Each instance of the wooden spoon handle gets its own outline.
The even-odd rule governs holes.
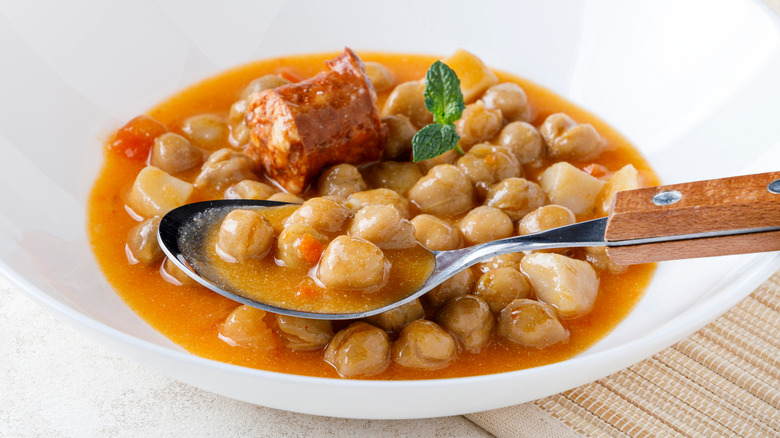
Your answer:
[[[617,264],[630,264],[689,258],[780,250],[780,172],[767,173],[655,187],[619,192],[614,200],[605,235],[607,242],[647,238],[656,238],[704,233],[713,233],[736,230],[755,230],[755,232],[725,236],[709,237],[625,246],[608,246],[607,252],[611,259]]]

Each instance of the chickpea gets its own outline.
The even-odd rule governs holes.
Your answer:
[[[390,344],[387,332],[362,321],[358,321],[337,332],[326,348],[324,358],[327,362],[333,366],[342,377],[358,377],[375,375],[386,370],[390,362]]]
[[[460,155],[454,150],[450,150],[433,158],[416,162],[417,165],[420,169],[423,174],[427,174],[431,169],[438,165],[443,164],[455,164]]]
[[[404,218],[400,212],[393,205],[369,205],[360,209],[355,215],[349,228],[349,235],[361,238],[373,243],[381,249],[401,249],[413,247],[417,242],[414,235],[414,228],[409,220]]]
[[[479,206],[470,211],[460,222],[460,230],[467,244],[471,245],[483,243],[508,237],[513,236],[513,225],[511,219],[501,210],[497,208],[485,206]]]
[[[530,298],[531,294],[531,288],[528,282],[521,272],[514,267],[501,267],[501,268],[490,270],[480,276],[476,284],[474,294],[484,300],[487,304],[491,312],[498,313],[511,302],[516,299],[523,298]]]
[[[485,141],[494,137],[498,134],[503,125],[503,117],[500,110],[486,108],[482,101],[478,101],[474,103],[467,105],[460,119],[455,122],[456,129],[460,137],[460,146],[466,151],[473,145]]]
[[[253,80],[249,84],[242,92],[242,98],[246,99],[253,94],[258,93],[265,90],[274,88],[285,85],[290,83],[290,81],[278,75],[269,74]]]
[[[182,127],[182,132],[184,132],[191,143],[196,146],[207,150],[214,151],[229,145],[228,138],[229,133],[228,128],[222,118],[216,115],[208,114],[204,114],[191,117],[185,120]]]
[[[382,188],[378,189],[364,191],[351,194],[344,205],[353,212],[356,212],[365,206],[380,205],[392,206],[396,208],[403,218],[409,219],[410,215],[409,210],[410,208],[408,199],[389,189]]]
[[[425,298],[432,307],[439,307],[443,305],[449,300],[458,296],[462,296],[467,294],[471,291],[475,281],[475,276],[472,269],[468,268],[451,277],[425,295]]]
[[[500,314],[497,329],[498,334],[508,340],[518,344],[542,349],[554,344],[568,339],[569,333],[558,320],[552,307],[544,303],[526,299],[518,299],[511,302]]]
[[[521,261],[523,257],[523,253],[510,253],[493,257],[476,265],[476,268],[478,272],[483,274],[493,270],[507,267],[517,269],[519,269]]]
[[[523,178],[508,178],[500,182],[491,186],[488,191],[486,196],[485,205],[501,209],[513,221],[520,220],[525,214],[546,204],[546,196],[542,190],[538,185]]]
[[[243,262],[250,258],[261,258],[268,254],[274,241],[274,231],[268,219],[254,211],[238,209],[230,212],[223,221],[218,232],[217,253],[223,260],[233,263],[238,262]]]
[[[536,209],[524,216],[518,224],[518,234],[522,235],[531,234],[550,229],[562,226],[571,225],[576,223],[576,218],[573,212],[569,209],[559,205],[551,204]]]
[[[383,153],[383,160],[407,160],[410,158],[412,149],[412,139],[416,133],[416,129],[405,115],[389,115],[382,118],[381,122],[388,128],[387,139]]]
[[[202,159],[202,155],[200,151],[192,145],[187,139],[180,135],[173,133],[165,133],[155,138],[150,159],[150,164],[163,170],[169,173],[174,173],[183,171],[194,167],[201,163]]]
[[[477,353],[489,343],[494,325],[494,318],[487,303],[477,296],[471,295],[467,295],[450,299],[437,315],[437,321],[443,328],[452,333],[464,348],[471,353]]]
[[[563,113],[557,113],[551,115],[544,121],[539,130],[546,143],[549,156],[556,159],[573,160],[590,160],[600,155],[604,147],[604,142],[592,125],[588,124],[578,124],[569,116]]]
[[[409,193],[409,198],[425,213],[442,216],[459,214],[470,210],[473,204],[473,189],[470,180],[455,166],[445,164],[434,167],[412,187]]]
[[[174,263],[171,259],[166,257],[165,261],[162,266],[160,272],[164,280],[177,286],[194,286],[200,284],[188,275]]]
[[[229,111],[229,115],[228,120],[231,125],[235,125],[240,123],[244,121],[248,107],[248,99],[240,99],[233,103]]]
[[[425,85],[424,81],[412,81],[402,83],[396,86],[387,98],[384,104],[380,116],[385,117],[389,115],[403,115],[407,117],[415,127],[421,128],[429,124],[433,121],[433,116],[427,109],[425,105],[424,96]]]
[[[415,163],[403,162],[384,161],[368,167],[363,173],[364,180],[373,188],[386,188],[394,191],[401,195],[406,196],[410,190],[414,185],[423,175],[420,169]]]
[[[308,225],[298,223],[294,223],[284,227],[277,240],[277,244],[275,258],[287,267],[295,269],[309,268],[317,264],[323,251],[327,243],[327,237]]]
[[[325,320],[309,319],[279,314],[275,314],[277,331],[282,338],[286,346],[293,350],[306,351],[319,350],[327,345],[334,335],[331,321]]]
[[[296,195],[286,192],[278,192],[269,196],[267,200],[272,201],[283,202],[297,204],[303,204],[304,200]]]
[[[230,132],[228,141],[231,146],[238,148],[242,147],[248,144],[251,138],[251,131],[244,122],[234,125],[230,125]]]
[[[499,144],[510,149],[520,164],[530,164],[539,162],[543,156],[544,150],[544,144],[541,136],[536,128],[531,124],[524,122],[513,122],[506,125],[502,130],[499,136]]]
[[[509,122],[514,122],[518,121],[525,122],[529,120],[529,112],[527,96],[523,89],[519,85],[509,82],[497,84],[488,88],[482,97],[484,104],[487,109],[495,109],[500,110],[505,120]]]
[[[243,180],[231,186],[225,191],[224,196],[225,199],[246,199],[263,200],[267,199],[276,192],[276,189],[267,184],[252,180]]]
[[[524,257],[521,263],[522,270],[528,277],[538,299],[555,307],[560,316],[566,318],[576,318],[589,313],[592,308],[598,293],[599,279],[594,269],[588,262],[567,257],[559,254],[547,253],[534,253]]]
[[[371,242],[360,238],[342,235],[335,238],[327,247],[321,257],[317,275],[321,282],[330,288],[345,289],[356,289],[375,290],[386,284],[389,268],[389,264],[381,249]]]
[[[232,346],[238,346],[260,350],[271,350],[277,347],[277,340],[272,330],[265,324],[264,319],[266,312],[262,310],[246,305],[240,305],[233,311],[219,327],[219,338]]]
[[[317,182],[317,189],[320,196],[333,196],[343,198],[347,197],[353,193],[366,190],[368,188],[357,168],[349,164],[343,163],[332,167],[322,173]]]
[[[157,233],[161,218],[157,216],[152,218],[144,220],[130,229],[127,236],[126,251],[128,259],[131,264],[140,263],[147,264],[151,264],[161,259],[164,255],[157,239]]]
[[[233,184],[245,180],[258,180],[257,176],[253,173],[254,165],[253,161],[247,155],[225,148],[212,153],[202,167],[200,172],[195,181],[194,185],[199,188],[208,187],[221,191]]]
[[[366,75],[374,87],[377,92],[381,92],[390,88],[394,85],[395,81],[393,76],[385,66],[377,62],[367,61],[364,62]]]
[[[411,322],[424,317],[425,311],[419,299],[415,299],[410,302],[373,316],[367,317],[366,321],[383,329],[388,332],[397,332]]]
[[[397,340],[393,345],[392,352],[394,359],[399,365],[410,368],[433,370],[446,367],[455,358],[457,351],[457,345],[453,337],[436,323],[421,318],[405,326],[401,331]]]
[[[299,223],[307,225],[319,231],[326,233],[334,233],[339,231],[346,220],[350,215],[350,210],[334,200],[318,197],[306,201],[283,222],[285,226],[295,223]]]
[[[485,193],[490,185],[503,180],[507,178],[523,176],[523,171],[518,162],[513,155],[508,149],[487,144],[479,144],[471,148],[468,153],[459,158],[456,165],[471,181],[474,185],[478,192]]]
[[[412,219],[411,222],[414,227],[416,239],[430,250],[439,251],[451,250],[460,248],[463,244],[463,240],[459,229],[446,221],[433,215],[421,214]]]

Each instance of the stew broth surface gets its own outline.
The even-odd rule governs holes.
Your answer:
[[[280,346],[262,351],[230,345],[219,338],[219,326],[239,304],[199,286],[177,286],[167,282],[160,274],[160,265],[128,264],[125,243],[128,232],[137,223],[128,213],[125,206],[127,193],[136,176],[147,164],[106,150],[104,164],[90,196],[88,208],[88,230],[93,251],[107,279],[129,307],[156,330],[193,354],[228,363],[284,373],[339,378],[337,371],[323,360],[323,351],[296,351]],[[521,346],[505,340],[493,333],[491,343],[476,355],[462,349],[448,367],[434,371],[405,368],[392,361],[387,370],[369,379],[420,379],[470,376],[517,370],[565,360],[588,348],[607,334],[632,310],[650,281],[656,265],[632,265],[621,275],[599,270],[600,287],[593,310],[582,318],[561,320],[570,335],[569,340],[541,349]],[[187,117],[205,113],[227,115],[230,108],[250,81],[265,74],[279,74],[295,82],[310,77],[324,69],[323,62],[334,54],[314,54],[260,61],[228,71],[191,87],[167,99],[147,114],[174,132],[181,133],[179,128]],[[637,168],[648,186],[659,183],[646,162],[624,137],[594,116],[545,89],[511,74],[495,72],[501,81],[515,82],[525,90],[533,116],[530,123],[537,127],[549,114],[564,111],[580,122],[592,124],[609,146],[598,158],[583,163],[571,162],[580,168],[595,162],[614,172],[629,162]],[[438,58],[430,56],[369,53],[360,53],[363,60],[380,62],[392,72],[397,83],[423,78],[428,67]],[[532,181],[550,163],[544,163],[541,167],[524,166],[526,178]],[[388,92],[378,93],[380,108]],[[334,322],[334,331],[342,328],[347,323]]]

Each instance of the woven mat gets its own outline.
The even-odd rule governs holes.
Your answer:
[[[596,436],[621,437],[647,437],[670,436],[693,437],[780,437],[780,270],[740,304],[700,331],[649,359],[599,381],[531,403],[497,410],[467,415],[469,419],[499,437],[543,436],[547,437]]]

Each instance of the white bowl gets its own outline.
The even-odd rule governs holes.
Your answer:
[[[170,1],[117,3],[71,1],[65,3],[5,2],[0,5],[0,199],[0,272],[48,310],[116,350],[171,377],[223,395],[266,406],[305,413],[358,418],[416,418],[458,414],[506,406],[553,394],[600,378],[647,357],[700,328],[739,301],[780,266],[780,255],[773,253],[663,263],[643,299],[627,319],[603,341],[571,360],[534,369],[477,377],[428,381],[355,381],[302,377],[242,368],[192,356],[151,330],[117,298],[97,267],[86,238],[84,204],[102,159],[102,143],[111,131],[175,91],[226,68],[256,59],[294,53],[336,51],[346,45],[362,50],[448,54],[460,46],[480,55],[489,65],[527,77],[595,112],[629,137],[641,149],[666,183],[776,170],[780,162],[780,85],[780,34],[776,17],[760,3],[722,1],[629,3],[617,0],[582,2],[417,2],[289,2],[197,5]]]

